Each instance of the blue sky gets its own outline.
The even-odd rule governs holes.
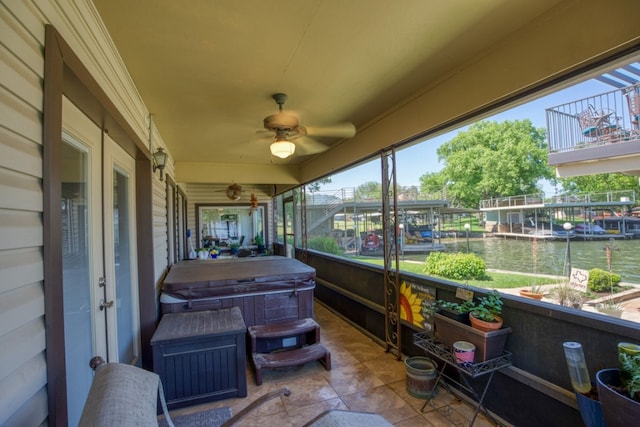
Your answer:
[[[486,120],[498,121],[530,119],[535,127],[546,128],[546,109],[594,95],[614,90],[615,88],[593,79],[575,85],[565,89],[487,118]],[[444,165],[438,163],[436,151],[441,144],[450,140],[459,132],[468,128],[463,127],[397,152],[397,181],[401,186],[419,185],[419,177],[427,173],[440,171]],[[373,181],[380,182],[380,173],[376,162],[376,167],[360,167],[332,176],[332,183],[323,186],[321,190],[335,190],[343,188],[356,187],[364,182]],[[545,182],[542,187],[546,195],[550,195],[556,192],[552,185]]]

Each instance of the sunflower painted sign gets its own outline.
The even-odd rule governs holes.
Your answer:
[[[400,315],[401,319],[421,328],[428,330],[432,330],[432,317],[428,314],[429,308],[434,304],[436,292],[434,288],[419,284],[403,281],[400,288]]]

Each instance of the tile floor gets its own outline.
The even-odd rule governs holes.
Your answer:
[[[312,362],[301,366],[283,369],[263,371],[263,385],[256,386],[249,365],[247,373],[248,397],[229,399],[171,411],[172,416],[212,408],[227,406],[236,414],[256,399],[268,392],[287,386],[291,392],[289,397],[280,396],[268,401],[252,411],[234,425],[238,427],[259,426],[297,427],[302,426],[324,411],[335,409],[378,413],[395,426],[403,427],[424,426],[463,426],[468,424],[475,409],[440,387],[437,396],[431,400],[424,413],[420,411],[425,401],[410,396],[406,390],[404,364],[378,344],[321,305],[315,304],[315,317],[321,328],[321,342],[331,351],[332,370],[327,372],[319,362]],[[480,413],[473,426],[484,427],[495,425]]]

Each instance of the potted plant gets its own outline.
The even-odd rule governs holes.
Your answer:
[[[476,311],[481,314],[490,309],[501,312],[502,304],[499,293],[496,290],[486,297],[479,298],[477,303],[471,302],[457,303],[443,302],[437,301],[435,305],[434,320],[435,334],[438,341],[447,346],[452,347],[453,343],[457,341],[467,341],[472,343],[476,348],[474,359],[475,362],[480,362],[501,356],[508,336],[511,332],[511,328],[507,327],[502,327],[496,330],[487,332],[453,319],[445,315],[444,307],[452,307],[458,310],[468,310],[469,313]]]
[[[217,246],[213,246],[209,251],[210,257],[214,259],[218,257],[219,253],[219,249]]]
[[[463,323],[469,325],[470,325],[469,318],[469,313],[475,304],[471,301],[465,301],[461,303],[442,300],[437,300],[435,303],[435,312],[442,314],[442,315]]]
[[[264,253],[265,249],[263,236],[259,234],[256,234],[254,238],[254,244],[257,245],[258,253]]]
[[[491,293],[483,297],[478,298],[478,303],[476,303],[469,313],[469,317],[472,327],[485,331],[491,331],[500,329],[503,324],[503,320],[501,316],[503,303],[500,295],[498,291],[494,290]]]
[[[613,426],[636,425],[640,417],[640,345],[629,343],[619,343],[618,350],[619,369],[604,369],[597,372],[596,377],[597,388],[604,418],[606,425]]]
[[[201,247],[197,249],[196,250],[197,254],[199,259],[203,260],[208,258],[209,256],[209,251],[207,248]]]
[[[233,255],[237,254],[240,247],[239,243],[235,242],[229,244],[230,252]]]
[[[540,300],[544,297],[544,292],[542,286],[538,284],[534,284],[528,289],[523,289],[519,291],[520,295],[529,298],[533,299]]]

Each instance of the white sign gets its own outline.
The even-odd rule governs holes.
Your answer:
[[[589,271],[587,270],[572,268],[569,280],[569,286],[572,288],[582,292],[587,292],[587,286],[589,275]]]

